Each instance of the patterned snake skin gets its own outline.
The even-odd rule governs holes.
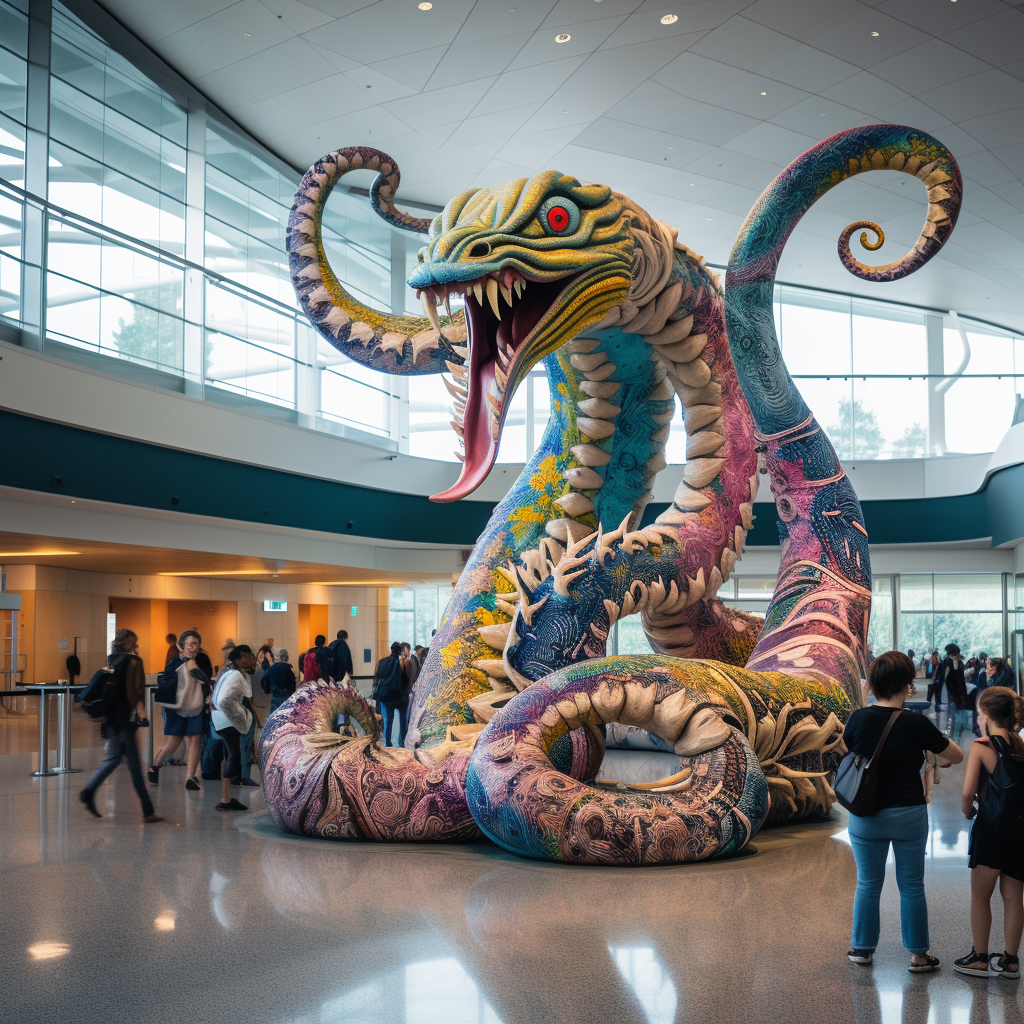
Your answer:
[[[463,447],[460,479],[435,500],[452,501],[469,494],[489,473],[513,392],[539,360],[547,367],[552,412],[539,449],[489,521],[453,593],[414,690],[408,750],[382,750],[371,711],[351,688],[325,682],[303,688],[271,717],[260,747],[268,807],[285,830],[332,838],[465,840],[483,833],[517,854],[583,863],[646,864],[703,859],[739,851],[763,823],[828,812],[844,720],[859,702],[871,590],[867,535],[859,503],[833,449],[788,376],[775,334],[771,304],[775,272],[785,241],[808,208],[827,191],[856,173],[887,168],[918,176],[928,191],[928,213],[912,252],[887,267],[865,267],[850,254],[849,239],[857,228],[870,228],[881,242],[881,229],[865,222],[850,226],[840,238],[840,258],[855,276],[893,281],[918,269],[942,247],[956,221],[963,189],[954,159],[938,141],[910,128],[885,125],[853,129],[821,142],[787,168],[757,201],[736,242],[723,293],[713,273],[663,225],[624,196],[553,171],[456,196],[430,226],[429,239],[409,280],[426,303],[424,319],[381,314],[352,299],[330,271],[319,239],[319,218],[331,187],[350,168],[379,170],[370,201],[390,223],[420,231],[427,226],[393,207],[399,174],[393,160],[376,150],[352,147],[327,155],[310,169],[297,192],[287,235],[292,274],[302,306],[320,333],[351,358],[387,373],[451,373],[453,428]],[[778,515],[783,564],[764,623],[724,607],[716,593],[733,570],[752,519],[759,468],[769,479]],[[656,785],[595,781],[609,727],[646,730],[680,757],[679,771]],[[688,459],[674,501],[652,526],[636,528],[664,456],[675,396],[684,407]],[[611,624],[638,611],[656,655],[604,659]],[[365,737],[347,740],[330,731],[339,700],[364,723]]]

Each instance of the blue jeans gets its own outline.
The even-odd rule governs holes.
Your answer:
[[[96,791],[102,783],[120,764],[124,760],[127,764],[133,785],[140,800],[144,817],[154,814],[154,807],[147,791],[142,772],[136,737],[137,727],[133,723],[119,727],[105,726],[103,734],[106,739],[106,758],[88,782],[82,792],[94,796]]]
[[[391,737],[396,710],[399,715],[399,734],[398,747],[404,747],[408,723],[409,700],[405,700],[401,705],[382,705],[383,731],[384,746],[392,746]]]
[[[890,843],[895,853],[896,879],[900,894],[900,907],[903,945],[912,953],[924,954],[929,948],[927,908],[924,887],[925,850],[928,833],[927,805],[889,807],[870,817],[849,816],[849,835],[856,862],[858,879],[854,901],[852,948],[874,950],[877,946],[880,930],[879,905]]]

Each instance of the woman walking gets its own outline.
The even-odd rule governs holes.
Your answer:
[[[138,639],[135,633],[126,629],[116,631],[108,661],[109,668],[114,675],[117,693],[114,709],[102,726],[102,734],[106,741],[106,758],[81,792],[79,798],[87,810],[96,817],[103,817],[95,805],[95,795],[98,788],[123,760],[127,762],[133,785],[142,805],[143,820],[148,823],[163,821],[162,817],[156,815],[143,778],[136,737],[137,730],[148,725],[145,710],[145,675],[142,659],[137,655]]]
[[[1017,810],[1008,800],[998,821],[991,820],[991,815],[977,812],[985,802],[988,783],[1001,757],[1011,759],[1013,770],[1020,776],[1023,772],[1024,744],[1017,731],[1024,725],[1024,699],[1005,686],[992,686],[983,690],[978,700],[978,722],[982,737],[973,743],[968,758],[962,795],[962,810],[967,819],[974,818],[969,845],[969,866],[971,870],[971,923],[973,943],[971,953],[954,961],[954,970],[969,976],[987,978],[994,975],[1007,979],[1020,978],[1019,948],[1024,927],[1024,847],[1017,827],[1015,836],[1011,818]],[[1004,909],[1004,950],[1002,954],[988,954],[992,919],[991,897],[998,880]]]
[[[854,711],[845,726],[844,739],[848,750],[871,759],[891,717],[896,716],[878,757],[879,785],[876,814],[861,816],[849,813],[849,835],[857,866],[857,885],[854,901],[852,942],[847,958],[854,964],[871,965],[880,933],[879,905],[890,844],[894,849],[897,884],[899,888],[903,945],[913,955],[908,970],[913,973],[932,971],[939,966],[939,960],[929,954],[927,907],[924,889],[924,867],[928,820],[921,770],[928,750],[950,763],[960,763],[965,755],[959,746],[946,738],[925,716],[901,710],[914,677],[914,665],[903,652],[891,651],[879,656],[869,667],[868,684],[877,704]]]

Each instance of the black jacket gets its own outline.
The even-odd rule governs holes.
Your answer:
[[[351,652],[349,646],[344,639],[337,639],[328,646],[333,658],[333,677],[339,681],[343,679],[346,673],[351,677],[354,676],[354,670]]]

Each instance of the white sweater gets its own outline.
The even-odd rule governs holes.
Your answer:
[[[252,722],[252,716],[242,703],[243,698],[252,696],[250,677],[238,669],[230,669],[220,675],[213,693],[212,724],[218,730],[233,726],[242,736],[247,733]]]

